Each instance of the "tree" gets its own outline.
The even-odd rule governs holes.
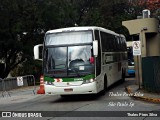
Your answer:
[[[61,0],[57,1],[49,0],[11,0],[13,1],[7,0],[1,0],[0,3],[0,20],[6,22],[1,22],[0,25],[0,62],[6,63],[5,64],[5,70],[0,72],[3,74],[0,77],[4,78],[5,77],[10,73],[10,71],[17,67],[18,65],[23,63],[24,68],[27,61],[29,61],[33,60],[33,46],[36,44],[42,43],[43,41],[44,32],[50,29],[54,29],[62,27],[67,27],[74,26],[76,22],[77,24],[81,24],[82,19],[83,15],[87,13],[94,2],[91,0]]]
[[[160,9],[160,0],[145,0],[147,1],[140,0],[140,5],[143,6],[144,6],[144,3],[146,5],[146,9],[148,9],[152,11],[154,11],[158,9],[159,7]]]
[[[76,25],[74,24],[80,25],[78,26],[87,25],[86,23],[87,21],[85,20],[89,17],[86,18],[87,15],[92,12],[92,13],[95,11],[92,11],[95,6],[97,5],[98,1],[99,0],[60,0],[56,1],[50,0],[45,0],[42,12],[42,18],[44,22],[44,26],[43,27],[47,29],[53,29],[65,27],[71,27]],[[94,19],[93,20],[94,22]]]
[[[128,30],[122,26],[122,21],[126,20],[135,19],[137,18],[137,16],[142,14],[142,10],[146,7],[147,3],[142,4],[137,0],[100,0],[102,1],[96,0],[0,0],[0,60],[0,68],[5,66],[5,70],[1,72],[1,77],[3,78],[7,76],[10,71],[17,67],[17,65],[22,64],[21,69],[23,69],[23,74],[20,69],[21,75],[27,73],[27,71],[24,71],[30,68],[25,69],[26,65],[33,63],[33,45],[43,43],[44,33],[49,30],[54,29],[66,27],[70,27],[75,26],[76,23],[79,26],[98,26],[103,27],[128,36]],[[31,70],[34,66],[30,66]],[[2,65],[3,62],[5,65]]]
[[[147,6],[147,9],[151,10],[152,16],[153,16],[159,19],[160,22],[160,16],[159,18],[160,14],[160,0],[147,0],[147,4],[146,2]]]
[[[0,60],[4,62],[5,64],[5,70],[1,72],[3,72],[1,77],[3,78],[7,76],[11,70],[12,70],[19,64],[27,60],[32,59],[33,51],[33,45],[38,41],[37,38],[39,38],[38,31],[37,32],[39,22],[38,19],[37,4],[36,0],[29,0],[31,1],[25,0],[11,0],[13,1],[7,0],[1,0],[0,3],[0,51]]]

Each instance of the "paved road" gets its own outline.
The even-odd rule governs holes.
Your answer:
[[[135,80],[127,80],[125,83],[121,84],[117,84],[108,89],[105,96],[95,95],[87,95],[75,96],[64,98],[59,97],[61,96],[53,96],[35,95],[31,94],[21,95],[17,97],[15,96],[10,97],[0,98],[0,111],[51,111],[52,115],[47,118],[38,118],[37,120],[45,119],[50,120],[81,120],[82,118],[88,120],[107,120],[139,120],[159,120],[160,118],[158,117],[145,117],[145,115],[144,111],[160,111],[160,105],[158,104],[149,103],[141,101],[135,100],[128,96],[125,91],[124,87],[131,84],[134,84]],[[142,113],[144,113],[143,117],[114,117],[115,114],[122,114],[119,112],[115,113],[112,117],[103,117],[101,116],[106,116],[112,114],[110,113],[105,111],[126,111],[130,113],[130,114],[134,112],[135,111],[142,111]],[[81,117],[68,117],[74,115],[75,115],[75,113],[81,115]],[[83,115],[89,115],[93,117],[86,117],[88,118],[83,117]],[[53,117],[58,114],[63,117]],[[21,120],[23,118],[11,118],[16,120],[19,119]],[[0,118],[0,119],[8,120],[8,118]],[[57,113],[56,111],[63,111]],[[141,95],[141,92],[137,94]],[[76,111],[80,111],[81,112],[74,112]],[[100,112],[95,112],[97,111],[102,111]]]

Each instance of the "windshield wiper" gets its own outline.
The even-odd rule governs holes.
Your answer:
[[[55,67],[61,66],[65,66],[63,67],[59,67],[62,68],[66,68],[66,64],[57,64],[59,65],[55,65]]]

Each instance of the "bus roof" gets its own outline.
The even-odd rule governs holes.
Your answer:
[[[65,32],[70,31],[79,31],[92,30],[98,30],[111,34],[118,36],[121,36],[119,34],[115,33],[115,32],[101,27],[91,26],[86,26],[82,27],[73,27],[63,28],[52,30],[47,31],[46,34],[51,33]]]

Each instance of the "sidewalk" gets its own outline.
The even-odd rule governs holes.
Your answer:
[[[139,89],[139,86],[135,84],[131,85],[130,85],[125,88],[129,95],[130,94],[132,98],[133,96],[133,98],[141,100],[150,102],[155,103],[160,103],[160,93],[157,93],[149,92],[143,89],[144,88]]]

